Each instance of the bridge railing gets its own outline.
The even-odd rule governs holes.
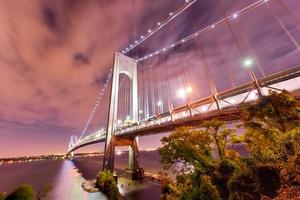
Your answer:
[[[162,125],[162,124],[202,114],[218,110],[217,102],[211,97],[207,97],[202,99],[192,102],[188,105],[183,105],[178,107],[173,110],[158,114],[131,124],[117,129],[115,135],[125,135],[130,132],[135,131],[157,125]],[[267,94],[269,90],[277,90],[279,91],[285,89],[289,91],[300,90],[300,66],[296,67],[291,69],[280,73],[274,74],[265,78],[258,80],[261,90],[263,94]],[[238,105],[244,102],[252,101],[258,98],[257,89],[253,87],[253,83],[249,83],[229,90],[223,91],[218,94],[218,102],[220,107],[224,110],[229,109]],[[98,140],[102,139],[104,140],[106,136],[106,131],[102,129],[95,132],[80,139],[74,144],[69,148],[69,152],[82,146],[93,143]]]
[[[257,89],[255,88],[253,83],[249,83],[240,86],[233,89],[223,91],[219,93],[217,101],[210,96],[178,107],[172,111],[168,111],[163,113],[159,113],[146,119],[134,123],[128,126],[117,129],[116,135],[122,135],[128,132],[164,123],[177,120],[212,111],[218,110],[217,103],[223,109],[236,106],[244,102],[252,101],[258,98]],[[263,94],[267,94],[271,90],[275,90],[279,91],[285,89],[289,91],[293,91],[299,89],[300,81],[300,66],[298,66],[283,72],[277,73],[261,79],[257,81]]]

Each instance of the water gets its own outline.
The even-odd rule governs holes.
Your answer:
[[[86,179],[94,179],[102,166],[102,158],[97,158],[78,158],[73,161],[67,160],[50,160],[38,161],[27,163],[19,163],[0,166],[0,192],[5,192],[10,193],[19,185],[25,183],[32,185],[35,191],[40,191],[45,184],[51,185],[53,189],[46,199],[50,200],[91,200],[98,199],[96,200],[106,199],[105,196],[100,193],[88,193],[81,189],[82,182]],[[157,173],[162,170],[162,166],[159,163],[159,157],[157,152],[141,152],[140,161],[141,165],[145,170],[146,172]],[[152,200],[159,199],[160,191],[160,186],[156,184],[149,184],[148,187],[140,191],[131,193],[126,196],[126,199],[146,199]],[[128,156],[127,154],[116,156],[116,161],[115,163],[116,169],[120,174],[127,166]]]

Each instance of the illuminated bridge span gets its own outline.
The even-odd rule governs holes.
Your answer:
[[[215,0],[217,8],[221,11],[220,19],[204,26],[200,29],[170,44],[162,43],[164,47],[149,54],[140,55],[141,51],[133,51],[147,39],[151,37],[154,31],[149,30],[147,35],[136,41],[120,53],[115,53],[114,64],[110,81],[110,99],[107,126],[93,133],[71,138],[68,151],[70,153],[84,146],[105,141],[105,149],[103,169],[114,171],[114,154],[116,146],[129,146],[129,165],[128,170],[133,178],[140,178],[143,174],[138,165],[138,148],[137,137],[141,136],[169,131],[181,126],[198,126],[202,121],[215,118],[230,122],[240,120],[239,105],[245,102],[252,102],[271,91],[289,90],[294,97],[299,98],[300,82],[300,16],[295,15],[290,6],[279,0],[260,0],[245,6],[233,13],[228,15],[219,0]],[[177,16],[189,7],[197,5],[197,1],[186,1],[186,6],[181,8],[176,15]],[[164,26],[173,20],[172,15],[162,24]],[[255,15],[265,20],[248,20]],[[163,27],[158,27],[155,32]]]

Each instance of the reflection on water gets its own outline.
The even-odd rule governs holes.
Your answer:
[[[72,161],[68,160],[49,160],[37,161],[26,163],[20,163],[0,165],[0,192],[5,192],[10,193],[18,186],[25,183],[32,185],[36,192],[40,191],[44,185],[50,185],[54,188],[47,198],[47,200],[96,200],[107,199],[102,193],[88,193],[83,190],[81,186],[85,179],[91,179],[95,178],[101,168],[103,157],[94,157],[92,158],[77,158]],[[138,191],[127,194],[125,199],[130,200],[153,200],[160,199],[160,186],[156,184],[152,184],[148,183],[145,188]],[[157,174],[162,168],[161,164],[159,164],[159,156],[157,151],[152,152],[140,152],[140,163],[147,173],[148,172]],[[122,155],[116,156],[115,171],[124,172],[128,165],[128,153],[122,153]]]
[[[39,161],[28,163],[20,163],[0,166],[0,192],[5,192],[9,193],[13,191],[18,185],[26,183],[32,185],[36,192],[40,191],[43,186],[47,184],[51,185],[53,189],[46,199],[49,200],[103,200],[107,199],[103,194],[99,193],[88,193],[84,191],[81,187],[81,185],[84,180],[81,175],[74,166],[72,161],[66,160],[53,161],[51,160],[47,160],[45,161]]]
[[[88,193],[84,191],[81,187],[81,183],[85,180],[82,177],[74,167],[73,163],[69,160],[65,160],[62,165],[59,173],[58,174],[56,183],[51,194],[50,196],[49,194],[49,199],[53,199],[58,200],[56,199],[68,200],[72,199],[73,200],[99,200],[106,199],[106,198],[103,194],[99,193]]]

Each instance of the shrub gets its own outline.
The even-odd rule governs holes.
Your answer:
[[[0,193],[0,200],[4,200],[5,199],[5,195],[2,193]]]
[[[114,174],[109,171],[103,171],[98,174],[98,176],[96,182],[97,187],[106,195],[107,195],[110,200],[115,200],[119,199],[120,195],[118,189],[116,181],[113,175]]]
[[[274,165],[259,165],[254,169],[255,171],[255,177],[257,184],[257,189],[259,192],[261,194],[265,196],[271,197],[275,197],[279,188],[280,188],[280,171],[278,167]]]
[[[24,184],[24,185],[19,186],[16,190],[5,198],[5,200],[33,200],[35,199],[35,195],[33,190],[31,186],[29,185]]]

